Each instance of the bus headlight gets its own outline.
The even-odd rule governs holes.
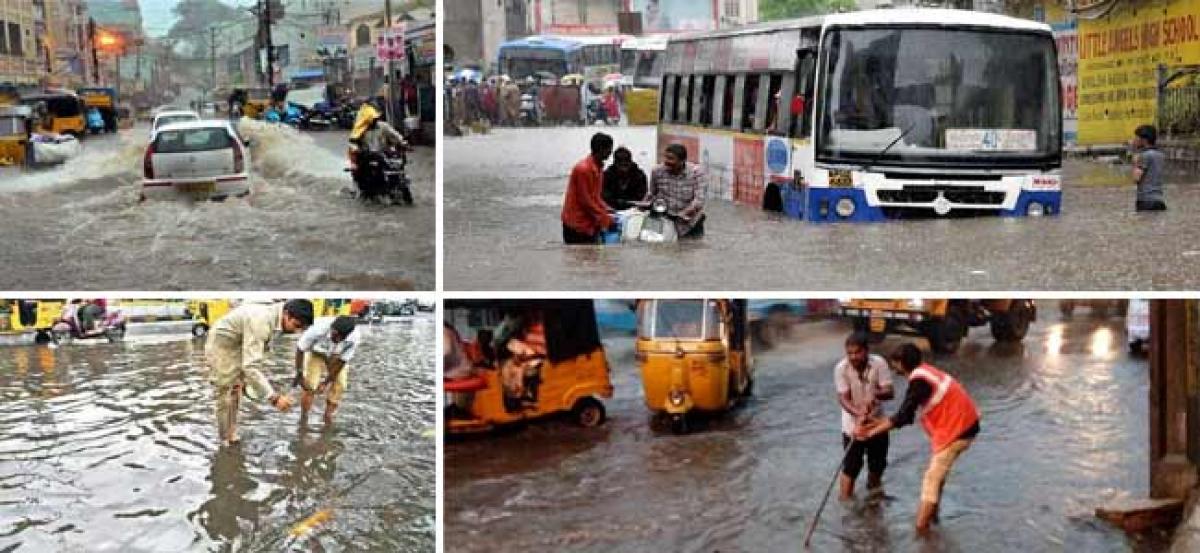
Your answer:
[[[854,214],[856,207],[855,202],[850,198],[840,198],[835,205],[835,211],[837,215],[843,218],[849,218]]]
[[[1030,202],[1027,206],[1027,216],[1039,217],[1045,215],[1045,207],[1042,203],[1036,202]]]

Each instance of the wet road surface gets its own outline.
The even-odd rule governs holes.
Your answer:
[[[586,155],[590,134],[601,129],[632,150],[636,162],[648,173],[654,161],[654,127],[495,129],[491,134],[446,140],[444,193],[445,283],[448,290],[963,290],[1171,290],[1200,288],[1200,228],[1193,215],[1200,210],[1200,187],[1183,185],[1167,185],[1168,213],[1140,214],[1133,212],[1134,189],[1128,181],[1128,168],[1071,160],[1065,169],[1064,214],[1042,219],[984,217],[970,219],[897,221],[873,224],[811,224],[720,200],[709,200],[705,238],[679,245],[564,246],[561,242],[560,204],[571,166]]]
[[[429,290],[435,286],[435,221],[434,150],[422,147],[410,154],[409,172],[416,201],[415,207],[366,205],[342,192],[354,186],[346,168],[346,131],[299,132],[255,122],[243,126],[243,133],[252,139],[252,195],[247,199],[194,203],[186,200],[137,202],[147,127],[86,138],[81,156],[58,168],[23,173],[13,168],[0,168],[0,218],[6,230],[6,246],[0,254],[0,280],[8,290],[195,290],[280,289]]]
[[[283,416],[264,406],[242,406],[242,446],[217,450],[211,390],[203,366],[203,342],[188,339],[127,342],[113,345],[7,348],[0,352],[0,551],[330,551],[345,550],[434,551],[435,473],[433,370],[434,318],[426,317],[369,328],[352,368],[350,384],[332,429],[323,428],[320,399],[306,431],[298,429],[299,407]],[[281,338],[273,353],[273,383],[290,382],[293,341]],[[292,537],[299,524],[315,516],[326,520]]]
[[[785,346],[759,354],[755,398],[731,415],[708,421],[692,434],[681,436],[650,428],[629,336],[605,339],[614,373],[615,399],[605,402],[611,419],[601,428],[586,431],[558,421],[531,425],[504,435],[447,444],[445,455],[445,537],[448,551],[691,551],[702,552],[801,551],[805,530],[841,458],[839,417],[831,375],[849,328],[841,323],[824,321],[799,325]],[[934,363],[959,377],[982,411],[982,433],[954,468],[943,495],[942,524],[928,541],[915,541],[912,526],[930,446],[920,429],[908,426],[893,434],[884,485],[887,498],[867,499],[860,478],[858,498],[844,503],[832,496],[813,539],[812,551],[955,551],[1094,552],[1157,551],[1168,543],[1163,535],[1130,538],[1091,516],[1094,508],[1110,500],[1148,494],[1147,360],[1125,354],[1123,318],[1092,319],[1083,311],[1064,321],[1053,306],[1043,304],[1038,323],[1021,346],[997,346],[985,328],[974,330],[957,355],[934,358]],[[898,409],[906,384],[897,380],[897,399],[884,404],[888,414]],[[885,351],[904,338],[890,338],[878,351]]]

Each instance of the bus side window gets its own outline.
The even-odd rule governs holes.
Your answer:
[[[734,92],[731,117],[730,123],[728,126],[731,130],[739,131],[743,129],[745,119],[744,104],[748,103],[746,93],[746,83],[748,76],[744,74],[740,74],[735,77]]]
[[[693,96],[696,107],[693,120],[694,124],[702,126],[710,126],[712,123],[712,106],[714,87],[714,76],[710,75],[704,75],[699,78],[699,84],[695,95]]]
[[[759,83],[760,81],[760,75],[747,75],[745,78],[745,84],[743,92],[741,119],[738,129],[744,131],[761,129],[761,116],[758,104],[761,96]]]
[[[664,78],[666,83],[664,93],[664,112],[662,120],[672,123],[675,119],[675,115],[678,104],[678,89],[679,77],[675,75],[669,75]]]
[[[798,138],[807,138],[811,136],[814,107],[813,98],[814,86],[816,75],[816,53],[812,50],[803,50],[797,62],[796,76],[797,84],[797,97],[793,97],[793,107],[798,108],[800,112],[793,117],[791,136]]]
[[[693,102],[691,101],[694,88],[695,75],[689,75],[686,79],[682,93],[679,96],[683,103],[683,107],[679,114],[678,121],[685,123],[690,122],[692,118]]]
[[[762,130],[766,132],[774,132],[779,122],[780,107],[782,87],[782,75],[778,74],[768,74],[769,82],[768,93],[765,99],[765,107],[767,111],[765,118],[765,126]]]
[[[714,77],[713,93],[711,97],[713,103],[711,113],[712,118],[711,123],[711,127],[723,127],[727,126],[727,119],[725,114],[730,110],[731,98],[727,96],[727,90],[731,90],[731,84],[727,87],[728,78],[724,75],[719,75]]]
[[[775,108],[778,113],[776,124],[772,130],[774,134],[788,136],[792,134],[792,130],[794,118],[791,109],[791,105],[796,95],[796,75],[794,71],[782,75],[781,89],[775,102]]]
[[[727,75],[722,78],[723,86],[720,128],[732,128],[735,99],[734,98],[736,86],[736,76],[732,75]]]
[[[659,120],[665,122],[670,120],[668,116],[671,112],[674,104],[672,94],[674,89],[673,85],[674,77],[665,73],[662,77],[659,112]]]

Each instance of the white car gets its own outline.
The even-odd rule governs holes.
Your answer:
[[[202,117],[209,119],[216,117],[218,112],[217,105],[211,102],[207,102],[201,106],[200,111]]]
[[[249,170],[251,163],[248,148],[227,121],[210,120],[168,124],[158,129],[145,152],[142,185],[142,199],[155,198],[189,197],[196,200],[222,200],[230,196],[239,197],[247,195],[250,190]]]
[[[1150,305],[1149,300],[1141,299],[1130,299],[1126,316],[1127,338],[1128,346],[1131,353],[1139,353],[1143,352],[1150,338]]]
[[[202,119],[196,111],[186,110],[176,110],[174,111],[162,111],[155,115],[151,125],[150,134],[150,140],[153,141],[156,133],[161,127],[174,123],[194,121],[198,121]]]

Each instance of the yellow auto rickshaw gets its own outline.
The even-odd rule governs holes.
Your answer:
[[[754,365],[748,328],[747,300],[689,299],[640,300],[638,304],[638,335],[634,353],[640,368],[646,405],[655,414],[655,418],[667,417],[674,432],[685,433],[688,428],[688,414],[694,411],[717,413],[729,410],[752,393]]]
[[[196,299],[187,301],[187,310],[195,320],[192,330],[192,335],[198,337],[205,336],[216,322],[232,309],[231,302],[227,299],[205,300]]]
[[[253,119],[261,119],[271,104],[271,98],[270,89],[265,87],[252,87],[246,89],[246,101],[243,107],[243,116]]]
[[[599,398],[611,398],[613,390],[608,362],[599,336],[594,307],[590,300],[537,300],[487,301],[449,301],[447,323],[458,322],[456,327],[474,330],[473,341],[461,337],[459,345],[474,367],[471,376],[442,380],[447,395],[446,427],[448,435],[484,432],[500,426],[568,412],[573,421],[584,427],[598,426],[605,421],[605,408]]]
[[[38,122],[35,132],[40,132],[56,134],[69,134],[81,140],[86,133],[85,108],[83,101],[74,93],[67,91],[57,91],[21,96],[20,104],[33,107]],[[42,114],[36,106],[45,106],[45,110]]]
[[[35,343],[48,343],[50,339],[50,330],[61,315],[65,302],[61,300],[46,300],[0,300],[0,335],[17,335],[35,333]]]
[[[32,109],[27,106],[0,106],[0,166],[19,166],[25,164],[30,132]]]

